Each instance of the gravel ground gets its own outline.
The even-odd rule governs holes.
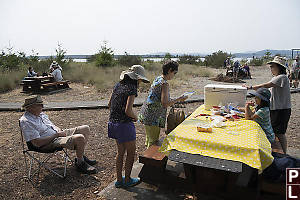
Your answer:
[[[69,128],[80,125],[85,124],[90,126],[92,134],[85,153],[91,158],[100,161],[97,165],[98,173],[91,176],[78,174],[72,165],[68,166],[67,172],[68,176],[63,180],[52,175],[46,171],[41,171],[34,187],[24,179],[24,162],[18,125],[18,120],[23,113],[19,112],[0,112],[0,151],[3,159],[0,160],[0,198],[5,199],[97,199],[97,193],[100,191],[116,178],[115,169],[115,161],[116,151],[115,142],[107,137],[107,123],[109,113],[107,109],[99,109],[97,110],[76,110],[54,111],[46,112],[54,123],[63,128]],[[71,83],[72,89],[64,92],[51,95],[44,95],[43,97],[47,102],[56,101],[98,100],[109,97],[111,88],[101,92],[97,91],[92,87]],[[292,94],[292,114],[287,132],[288,144],[289,148],[300,150],[299,132],[298,128],[300,125],[300,93]],[[193,90],[199,93],[203,93],[203,86],[212,82],[205,78],[193,77],[185,84],[180,88],[171,88],[171,95],[179,95],[183,92]],[[255,79],[246,80],[248,85],[261,83],[271,78],[269,69],[265,67],[252,68],[253,77],[260,77]],[[0,102],[23,102],[27,95],[20,93],[20,88],[11,92],[0,95]],[[137,157],[145,150],[144,143],[145,141],[143,125],[136,123],[137,137]],[[185,113],[190,113],[198,107],[201,103],[193,103],[191,104],[186,104],[184,109]],[[138,107],[133,109],[138,112],[140,108]],[[74,158],[74,153],[69,154]],[[144,96],[147,94],[143,94],[139,96]]]

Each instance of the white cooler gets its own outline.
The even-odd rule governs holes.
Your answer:
[[[204,87],[204,97],[205,109],[209,110],[214,106],[224,105],[223,106],[230,104],[228,103],[232,103],[236,105],[241,107],[245,106],[246,101],[247,89],[248,88],[237,85],[233,85],[213,84],[209,84]]]

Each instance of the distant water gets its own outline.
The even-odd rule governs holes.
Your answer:
[[[164,59],[162,58],[142,58],[143,62],[144,61],[150,60],[156,62],[160,62]],[[87,62],[87,59],[73,59],[74,62]],[[233,58],[234,61],[238,60],[241,61],[243,59],[247,59],[249,61],[253,59],[251,58]],[[178,59],[180,58],[171,58],[171,60],[176,61],[180,60]],[[202,62],[206,59],[203,58],[200,58]]]
[[[87,62],[87,59],[73,59],[74,62]]]

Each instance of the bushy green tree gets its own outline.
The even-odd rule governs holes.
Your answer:
[[[178,62],[181,64],[189,64],[196,65],[201,63],[201,61],[199,56],[195,56],[189,55],[184,54],[183,56],[179,56],[179,58]]]
[[[18,70],[21,66],[26,60],[26,56],[24,52],[15,52],[12,47],[8,47],[6,53],[3,49],[0,55],[0,68],[3,72],[4,71]]]
[[[141,63],[141,58],[139,56],[135,55],[130,55],[126,52],[125,51],[125,55],[120,56],[118,59],[118,63],[123,66],[127,66],[129,67],[133,65],[140,65]]]
[[[102,46],[101,47],[101,48],[97,54],[95,56],[96,65],[99,67],[106,67],[113,66],[114,62],[114,53],[112,49],[108,47],[107,48],[107,43],[108,42],[104,41]]]
[[[220,68],[224,66],[224,62],[226,58],[231,57],[232,57],[232,55],[227,53],[228,52],[224,52],[219,50],[218,52],[214,52],[213,54],[205,56],[205,59],[204,64],[207,66],[215,67],[216,68]]]

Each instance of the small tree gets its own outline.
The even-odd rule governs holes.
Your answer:
[[[96,65],[99,67],[105,67],[112,66],[114,63],[114,53],[112,49],[108,47],[107,48],[107,43],[108,42],[104,41],[102,46],[98,53],[95,55],[96,59]]]
[[[65,60],[65,56],[67,51],[62,47],[62,44],[58,43],[58,47],[55,49],[56,53],[56,60],[61,66],[65,66],[67,62],[67,60]]]
[[[170,53],[166,53],[164,57],[164,59],[166,59],[170,60],[172,57],[172,56]]]
[[[216,68],[220,68],[223,67],[225,59],[229,57],[232,57],[232,55],[227,53],[228,52],[224,52],[219,50],[218,52],[214,52],[213,54],[205,56],[205,59],[204,64],[207,66],[211,66]]]

